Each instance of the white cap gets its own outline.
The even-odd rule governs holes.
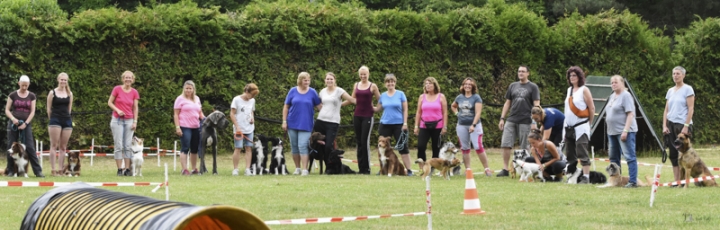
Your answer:
[[[26,75],[22,75],[19,80],[19,82],[26,82],[30,83],[30,80],[28,76]]]

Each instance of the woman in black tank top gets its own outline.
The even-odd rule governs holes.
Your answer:
[[[538,164],[543,172],[543,177],[546,179],[551,179],[550,181],[562,181],[563,173],[566,163],[562,154],[552,142],[546,140],[542,140],[542,132],[538,129],[533,129],[529,134],[527,138],[531,148],[531,157],[526,158],[524,162],[534,163]],[[554,180],[553,180],[552,176],[554,176]]]
[[[71,112],[72,108],[73,96],[68,85],[69,76],[65,73],[60,73],[57,78],[58,83],[58,87],[50,91],[47,98],[47,112],[49,120],[48,128],[50,139],[50,159],[52,176],[61,176],[65,173],[62,172],[64,163],[65,155],[67,151],[67,144],[71,135],[73,126],[71,118]]]

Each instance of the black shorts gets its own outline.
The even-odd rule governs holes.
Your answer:
[[[51,117],[48,126],[51,127],[59,127],[62,129],[73,129],[72,118],[65,118],[55,117]]]

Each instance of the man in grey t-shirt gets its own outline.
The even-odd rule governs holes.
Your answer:
[[[503,170],[497,174],[498,177],[509,176],[508,165],[510,158],[511,150],[514,146],[515,139],[519,139],[521,149],[529,149],[527,138],[531,125],[534,121],[531,118],[531,107],[540,105],[540,98],[538,86],[528,80],[529,70],[528,66],[520,66],[518,69],[518,77],[519,81],[511,84],[505,96],[506,101],[503,107],[499,124],[499,129],[503,131],[501,145],[503,152]],[[506,122],[505,116],[509,110],[509,115]]]

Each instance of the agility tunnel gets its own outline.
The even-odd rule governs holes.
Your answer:
[[[134,195],[95,188],[81,182],[52,189],[34,201],[28,210],[22,222],[21,230],[66,229],[133,229],[152,230],[163,229],[184,230],[207,229],[269,229],[261,219],[247,211],[236,207],[220,205],[214,206],[197,206],[185,203],[165,201]]]

